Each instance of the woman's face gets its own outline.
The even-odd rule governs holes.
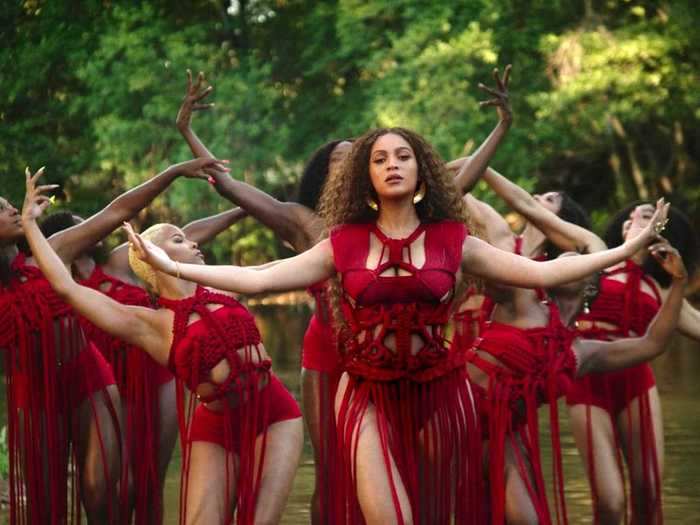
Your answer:
[[[24,234],[21,222],[21,215],[15,207],[4,198],[0,197],[0,241],[8,241],[13,242],[22,238]]]
[[[646,227],[653,216],[655,211],[654,205],[649,204],[642,204],[637,206],[630,211],[629,218],[622,224],[622,236],[625,240],[634,238]]]
[[[369,173],[372,185],[380,200],[387,199],[402,199],[414,195],[418,182],[418,167],[415,154],[409,143],[402,136],[392,133],[388,133],[379,137],[373,145],[370,155]]]
[[[558,215],[561,209],[562,201],[562,194],[559,192],[555,192],[554,191],[541,194],[537,194],[533,195],[534,199],[540,204],[556,215]]]
[[[342,166],[352,148],[352,143],[348,141],[341,141],[332,150],[329,158],[328,169],[328,175],[331,176],[335,174]]]
[[[184,232],[179,228],[173,225],[166,225],[159,231],[157,236],[153,241],[156,245],[164,250],[172,260],[185,263],[196,264],[204,264],[204,257],[202,253],[198,248],[198,244],[194,241],[188,240]]]

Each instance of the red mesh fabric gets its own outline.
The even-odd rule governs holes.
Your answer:
[[[590,405],[608,410],[612,418],[617,418],[634,399],[639,399],[638,417],[640,424],[639,432],[642,449],[649,452],[642,453],[643,483],[646,488],[645,500],[649,515],[661,507],[661,482],[654,430],[651,418],[649,391],[656,384],[650,364],[645,363],[619,371],[588,375],[575,381],[567,393],[568,405],[583,404],[587,406],[588,448],[592,446],[592,431],[590,413]],[[661,298],[655,283],[635,262],[629,260],[619,268],[605,272],[600,281],[600,292],[590,308],[590,313],[579,315],[579,324],[587,328],[578,330],[581,336],[590,339],[607,340],[644,334],[661,306]],[[616,432],[615,438],[618,446],[618,468],[624,473],[620,437]],[[587,466],[590,479],[595,479],[596,464],[591,453]],[[592,495],[595,502],[599,499],[595,485],[591,485]],[[631,426],[633,412],[627,409],[625,417]],[[652,290],[653,297],[642,290],[642,282]],[[611,276],[626,274],[626,281],[622,282]],[[662,523],[662,513],[659,509],[656,525]],[[605,323],[609,326],[601,326],[597,323]],[[626,516],[625,521],[629,523],[630,517]]]
[[[25,257],[19,254],[12,263],[14,277],[10,284],[0,289],[3,305],[0,330],[6,357],[8,421],[10,524],[34,525],[80,523],[81,515],[79,479],[73,478],[69,483],[69,477],[79,473],[74,454],[70,454],[71,436],[78,433],[78,419],[74,408],[84,400],[84,396],[92,394],[101,395],[112,414],[111,424],[118,425],[115,411],[106,392],[97,392],[112,381],[102,367],[94,377],[86,376],[79,365],[84,362],[85,339],[73,310],[57,296],[38,268],[26,264]],[[117,509],[109,508],[110,524],[115,522]],[[95,410],[94,397],[89,397],[91,410]],[[102,452],[104,448],[99,427],[98,435]],[[104,475],[109,484],[109,473],[105,471]]]
[[[468,232],[464,225],[453,221],[422,225],[407,239],[389,239],[372,224],[344,225],[330,233],[335,262],[345,293],[343,311],[349,326],[350,336],[343,340],[343,367],[348,372],[349,380],[337,412],[338,468],[335,474],[335,524],[364,523],[356,493],[355,466],[354,462],[359,428],[370,406],[374,409],[381,441],[385,467],[390,479],[393,505],[398,523],[404,519],[398,499],[397,482],[391,475],[390,458],[395,462],[402,483],[407,492],[414,521],[429,521],[433,523],[481,523],[480,505],[482,498],[480,441],[476,416],[464,367],[466,350],[451,349],[444,335],[444,326],[448,320],[456,273],[460,265],[463,241]],[[379,267],[372,269],[366,268],[371,232],[383,245]],[[424,234],[425,262],[420,268],[414,265],[408,247]],[[380,273],[398,267],[410,274],[405,276],[387,276]],[[411,350],[411,341],[416,336],[424,343],[416,353]]]
[[[542,404],[548,404],[553,456],[553,476],[557,523],[567,523],[564,495],[557,399],[563,393],[576,372],[576,361],[570,345],[576,334],[562,325],[555,305],[549,302],[550,320],[546,327],[523,329],[494,322],[486,323],[483,332],[474,345],[474,352],[469,354],[469,364],[479,369],[487,376],[486,384],[474,385],[484,436],[488,439],[489,455],[489,477],[491,496],[491,523],[501,525],[505,519],[505,453],[507,444],[513,445],[520,474],[526,485],[540,523],[545,524],[552,523],[540,457],[538,409]]]
[[[160,419],[159,391],[161,386],[173,380],[173,375],[164,367],[159,365],[143,350],[132,346],[101,330],[82,317],[81,324],[87,337],[97,345],[113,369],[117,380],[126,416],[124,432],[128,453],[124,460],[129,462],[122,470],[122,485],[126,486],[130,471],[134,482],[134,525],[155,525],[162,523],[163,511],[161,504],[161,483],[158,470],[159,460],[160,432],[158,426]],[[80,283],[92,288],[125,305],[153,308],[153,301],[144,289],[125,282],[106,273],[101,266],[97,265],[89,278]]]
[[[232,297],[199,287],[193,296],[179,300],[159,299],[160,305],[174,311],[173,340],[170,352],[170,367],[178,379],[177,393],[182,452],[180,507],[180,523],[184,525],[187,514],[186,495],[191,456],[192,419],[196,401],[193,394],[185,404],[184,386],[194,393],[203,383],[212,386],[210,394],[200,397],[205,402],[220,400],[223,404],[220,432],[227,450],[240,449],[236,488],[236,513],[226,518],[226,523],[248,524],[253,523],[264,457],[260,457],[256,468],[255,445],[257,437],[262,437],[263,451],[271,411],[269,396],[261,395],[270,379],[270,360],[254,363],[252,359],[260,342],[260,335],[250,312]],[[211,369],[225,359],[231,370],[223,383],[212,384]],[[235,474],[229,471],[227,466],[226,493],[232,485],[231,476]],[[198,315],[199,319],[191,321],[192,314]]]

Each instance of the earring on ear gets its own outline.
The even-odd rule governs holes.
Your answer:
[[[365,199],[367,204],[373,211],[378,211],[379,207],[378,203],[371,197],[373,196],[369,196]]]
[[[426,194],[427,188],[425,181],[422,181],[419,186],[413,197],[413,204],[417,204],[421,201],[422,201]]]
[[[585,298],[583,308],[583,313],[586,314],[590,314],[590,311],[589,300]]]

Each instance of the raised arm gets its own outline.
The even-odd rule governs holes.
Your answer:
[[[520,214],[545,234],[548,239],[561,249],[565,251],[575,251],[581,253],[591,253],[607,249],[605,243],[594,233],[577,225],[565,221],[539,203],[535,198],[522,188],[491,168],[488,168],[483,176],[483,180],[515,211]]]
[[[508,87],[511,65],[507,65],[502,80],[496,68],[493,73],[496,84],[496,88],[490,88],[480,83],[479,87],[491,96],[489,100],[480,102],[480,107],[493,106],[497,109],[499,120],[496,126],[487,138],[471,156],[469,161],[463,162],[455,178],[455,183],[462,193],[467,193],[473,188],[488,166],[500,143],[510,127],[512,122],[512,115],[508,95]]]
[[[305,288],[334,275],[334,266],[330,241],[326,239],[300,255],[260,267],[256,269],[229,265],[202,265],[181,263],[171,260],[165,252],[153,244],[136,235],[130,225],[125,224],[129,239],[137,251],[138,256],[153,266],[156,270],[210,287],[242,294],[252,294],[285,291]]]
[[[188,239],[196,242],[201,245],[214,239],[220,233],[247,216],[245,210],[237,207],[212,216],[196,220],[189,223],[182,228]]]
[[[657,203],[656,212],[645,229],[636,237],[615,248],[590,254],[568,257],[542,262],[535,261],[497,249],[474,237],[465,239],[462,264],[464,272],[508,285],[524,288],[547,288],[580,279],[596,271],[604,269],[630,257],[652,241],[662,231],[665,221],[668,207],[661,198]]]
[[[632,338],[625,338],[607,342],[583,339],[575,341],[573,348],[576,354],[578,364],[577,375],[580,376],[588,373],[610,371],[624,368],[648,361],[658,356],[666,349],[668,340],[676,328],[683,303],[684,290],[687,283],[687,274],[681,258],[677,251],[666,244],[660,244],[650,247],[652,254],[672,277],[671,288],[661,308],[643,336]]]
[[[26,179],[27,190],[22,213],[22,222],[26,238],[39,267],[58,295],[83,316],[103,330],[147,351],[153,358],[163,364],[167,364],[167,348],[162,342],[164,334],[168,334],[169,327],[164,325],[162,316],[158,315],[155,310],[139,307],[122,305],[101,293],[76,283],[64,263],[52,248],[42,233],[36,221],[49,202],[43,193],[49,188],[36,186],[36,182],[41,175],[41,170],[31,177],[27,168]]]
[[[215,188],[220,195],[244,209],[254,218],[272,230],[279,237],[290,244],[298,253],[308,249],[316,239],[319,220],[313,211],[300,204],[291,202],[281,202],[270,195],[244,182],[231,178],[225,173],[220,173],[214,176]],[[205,104],[201,102],[212,90],[212,86],[205,87],[204,73],[199,74],[197,82],[193,85],[190,71],[188,69],[188,82],[187,91],[177,116],[176,124],[178,129],[185,139],[194,155],[213,158],[212,154],[201,141],[191,127],[191,118],[194,111],[209,109],[214,104]]]
[[[215,167],[222,170],[228,170],[225,166],[215,159],[196,159],[171,166],[148,181],[126,192],[118,197],[102,210],[81,223],[53,235],[49,240],[51,246],[65,264],[70,264],[73,260],[107,236],[125,221],[130,219],[138,213],[171,184],[175,178],[181,176],[206,179],[210,176],[207,171]]]

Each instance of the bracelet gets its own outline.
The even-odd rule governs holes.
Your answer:
[[[181,275],[180,271],[179,262],[177,261],[173,261],[175,262],[176,272],[176,276],[179,280]]]

